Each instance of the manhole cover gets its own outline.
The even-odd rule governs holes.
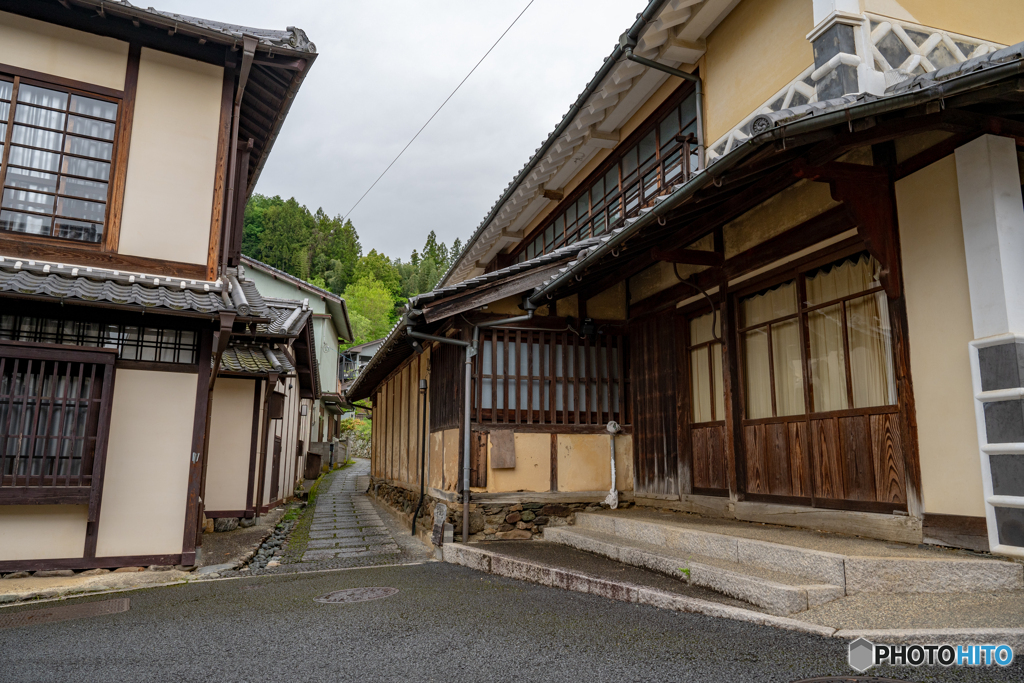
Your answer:
[[[360,602],[374,600],[388,597],[399,592],[398,589],[387,587],[364,587],[337,591],[315,598],[314,601],[322,603],[336,604]]]
[[[129,610],[130,602],[128,598],[65,605],[34,610],[21,611],[0,616],[0,628],[6,628],[58,622],[88,617],[119,613]]]

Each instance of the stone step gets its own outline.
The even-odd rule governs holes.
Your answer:
[[[773,571],[804,578],[811,583],[838,586],[848,595],[859,593],[912,593],[983,592],[1024,589],[1024,565],[997,559],[970,559],[938,556],[914,557],[847,555],[691,528],[681,524],[667,523],[603,513],[577,513],[575,530],[599,532],[608,536],[603,542],[612,545],[633,542],[686,555],[730,562],[753,569]]]
[[[806,578],[782,572],[762,569],[715,557],[709,557],[632,540],[590,529],[571,527],[550,527],[544,530],[544,540],[600,555],[633,566],[648,569],[746,602],[774,614],[784,616],[804,611],[812,607],[843,597],[844,591],[840,586],[821,583],[811,583]]]

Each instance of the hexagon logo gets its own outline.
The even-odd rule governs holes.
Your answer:
[[[857,671],[862,672],[873,666],[874,650],[874,644],[863,638],[859,638],[848,645],[848,660],[851,667]]]

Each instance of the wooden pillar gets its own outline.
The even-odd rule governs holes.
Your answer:
[[[745,468],[741,419],[742,411],[740,402],[738,336],[735,330],[737,318],[735,298],[729,295],[727,282],[723,281],[720,290],[721,301],[720,308],[723,363],[723,374],[725,414],[725,452],[727,459],[726,475],[730,499],[736,501],[741,500],[745,487]]]
[[[209,381],[211,373],[211,362],[213,342],[213,330],[204,330],[201,334],[198,360],[199,366],[193,428],[192,449],[190,458],[181,564],[188,566],[195,564],[197,531],[201,517],[200,492],[203,466],[202,457],[207,421],[207,413],[209,406]]]

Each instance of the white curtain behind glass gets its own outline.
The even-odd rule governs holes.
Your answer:
[[[709,364],[709,347],[701,347],[690,351],[690,361],[692,421],[698,423],[724,419],[724,387],[722,373],[722,344],[713,341],[710,345],[710,368]],[[690,320],[690,346],[697,345],[713,340],[712,323],[716,323],[715,333],[720,322],[713,319],[713,314],[709,313]],[[712,401],[716,410],[712,412]]]
[[[799,327],[794,319],[772,325],[772,362],[775,372],[777,415],[799,414],[804,412]],[[747,419],[773,417],[768,344],[768,327],[763,327],[744,333],[744,370]],[[773,289],[743,300],[741,306],[743,325],[748,326],[795,314],[797,310],[796,282],[788,282]]]
[[[846,305],[847,327],[854,408],[896,404],[896,392],[893,368],[891,333],[887,303],[884,292],[879,292],[814,311],[808,315],[811,376],[814,398],[814,412],[849,409],[842,321],[842,306]],[[849,296],[878,286],[879,264],[867,254],[820,271],[806,280],[808,306]]]

